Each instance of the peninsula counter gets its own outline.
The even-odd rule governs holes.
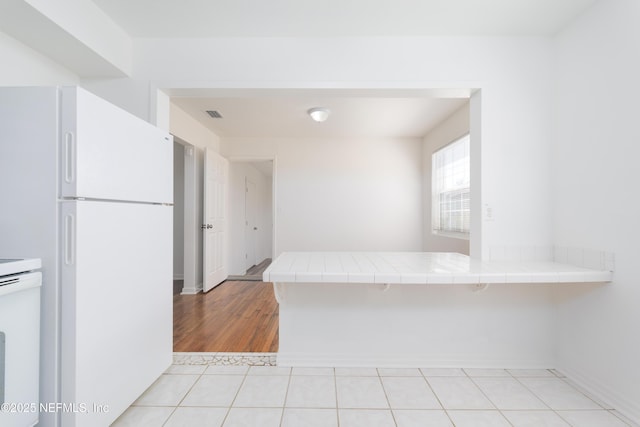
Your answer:
[[[583,293],[612,280],[612,272],[553,262],[509,262],[481,261],[456,253],[339,252],[286,252],[277,257],[263,275],[263,280],[273,284],[280,311],[278,364],[284,366],[495,367],[530,368],[553,367],[554,355],[555,305],[567,297],[562,284],[580,284],[569,293]]]

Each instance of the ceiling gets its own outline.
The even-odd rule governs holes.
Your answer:
[[[284,90],[273,90],[270,94],[253,97],[173,97],[172,102],[221,137],[251,137],[340,138],[344,137],[393,138],[418,138],[423,136],[435,125],[465,104],[469,100],[464,98],[439,98],[420,96],[380,96],[380,91],[373,96],[367,92],[342,94],[338,91],[327,93],[321,90],[311,93],[299,94]],[[331,113],[327,121],[321,123],[313,122],[306,112],[312,107],[324,107],[329,109]],[[214,110],[219,112],[224,118],[211,118],[205,111]]]
[[[92,0],[132,37],[207,37],[252,36],[267,37],[290,36],[300,37],[377,36],[484,35],[499,36],[528,35],[551,35],[557,32],[596,0],[325,0],[321,2],[304,0]]]
[[[172,38],[211,37],[357,37],[380,36],[550,36],[557,32],[597,0],[325,0],[321,2],[300,0],[92,0],[132,37]],[[322,90],[311,93],[294,93],[282,89],[250,96],[240,92],[217,94],[195,89],[187,93],[172,93],[172,102],[221,137],[420,137],[467,101],[466,97],[425,96],[419,93],[352,93]],[[311,107],[327,107],[333,112],[325,124],[312,122],[305,112]],[[213,119],[206,115],[205,110],[218,110],[223,119]]]

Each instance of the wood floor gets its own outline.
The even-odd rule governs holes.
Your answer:
[[[264,271],[268,268],[272,261],[271,257],[263,260],[263,261],[256,265],[254,265],[247,270],[244,275],[230,275],[228,280],[243,281],[250,281],[248,280],[257,281],[262,281],[262,275]]]
[[[174,295],[174,352],[278,352],[278,305],[274,296],[272,284],[255,281],[227,281],[205,294],[189,295]]]
[[[272,261],[272,259],[271,258],[267,258],[262,261],[262,262],[258,264],[253,266],[246,271],[246,275],[249,276],[257,275],[261,276],[266,269],[268,268]]]

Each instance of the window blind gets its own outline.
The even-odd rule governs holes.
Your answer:
[[[468,133],[432,154],[432,228],[434,232],[444,232],[469,233],[470,217],[470,139]]]

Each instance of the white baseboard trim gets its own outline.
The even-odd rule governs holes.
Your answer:
[[[610,409],[614,409],[629,420],[640,425],[640,402],[634,400],[630,400],[627,396],[623,395],[597,380],[594,379],[587,375],[576,370],[571,369],[559,368],[558,371],[562,374],[566,376],[568,380],[592,396]]]
[[[438,357],[428,356],[408,357],[404,355],[372,355],[316,353],[293,353],[277,352],[277,365],[285,367],[365,367],[388,368],[487,368],[510,369],[552,369],[555,365],[549,361],[483,360],[474,359],[467,359],[452,357]]]
[[[194,295],[202,292],[202,288],[183,288],[180,294],[183,295]]]
[[[184,275],[182,274],[178,274],[173,276],[173,280],[184,280]]]

